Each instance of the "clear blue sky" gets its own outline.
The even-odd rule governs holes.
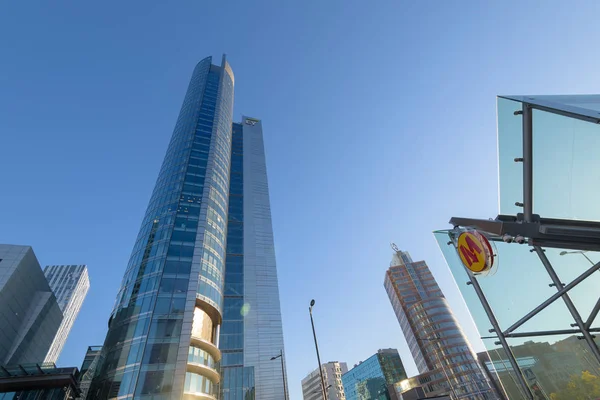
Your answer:
[[[398,347],[411,374],[416,371],[382,284],[391,255],[390,240],[419,260],[426,259],[471,336],[476,337],[431,231],[445,227],[452,214],[491,218],[497,211],[495,104],[497,94],[598,93],[596,42],[600,34],[597,2],[574,5],[561,2],[327,1],[255,1],[225,2],[196,0],[172,2],[5,1],[0,7],[0,243],[32,244],[41,264],[84,263],[90,267],[91,290],[60,359],[62,365],[80,365],[87,346],[103,343],[107,320],[195,63],[206,56],[227,53],[236,77],[235,112],[263,119],[269,174],[291,399],[301,400],[300,380],[316,366],[307,308],[311,297],[317,300],[314,312],[323,359],[346,361],[350,366],[381,348]]]

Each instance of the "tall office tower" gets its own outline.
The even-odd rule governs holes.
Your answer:
[[[59,306],[63,314],[63,319],[58,331],[48,352],[45,358],[44,362],[56,362],[61,352],[89,289],[90,285],[87,267],[84,265],[54,265],[45,267],[44,273],[49,284],[56,297]]]
[[[79,377],[79,387],[81,391],[80,399],[86,400],[87,396],[96,368],[100,359],[100,355],[102,346],[89,346],[84,357],[84,360],[81,367]]]
[[[469,343],[443,294],[424,260],[415,263],[407,252],[396,250],[385,277],[384,285],[420,374],[439,368],[444,372],[455,395],[467,399],[495,399],[489,382],[478,365]]]
[[[234,123],[232,131],[232,148],[229,193],[229,207],[227,223],[227,241],[223,323],[220,332],[220,348],[223,353],[222,367],[223,375],[221,393],[224,400],[234,399],[255,393],[256,399],[277,400],[283,399],[285,372],[280,359],[271,360],[272,357],[284,357],[284,346],[275,255],[266,165],[261,120],[243,116],[242,123]]]
[[[322,365],[321,367],[323,372],[325,384],[325,388],[327,388],[327,400],[345,400],[346,398],[342,381],[342,375],[349,371],[345,362],[332,361]],[[322,387],[319,369],[315,369],[301,381],[303,397],[304,400],[322,400]]]
[[[356,365],[350,370],[342,375],[342,380],[346,398],[348,400],[364,400],[368,399],[377,400],[387,400],[395,398],[395,391],[394,384],[402,380],[406,379],[406,372],[399,355],[397,349],[380,349],[377,353]]]
[[[48,352],[60,325],[63,317],[55,296],[50,288],[31,247],[27,246],[7,245],[0,245],[0,365],[38,363],[43,361]]]
[[[232,124],[234,75],[224,56],[221,66],[213,65],[211,56],[201,61],[195,68],[160,172],[109,321],[109,330],[100,356],[101,360],[87,397],[95,399],[137,398],[142,399],[243,399],[279,400],[284,397],[281,363],[269,359],[283,351],[283,340],[261,123],[253,118],[244,118],[241,124]]]

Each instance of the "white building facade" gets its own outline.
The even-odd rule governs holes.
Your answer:
[[[63,319],[57,333],[43,362],[56,362],[58,359],[79,312],[90,287],[89,275],[86,265],[52,265],[45,268],[44,273],[51,288],[56,297],[59,306],[63,314]]]
[[[324,376],[325,386],[327,389],[327,400],[345,400],[346,398],[341,376],[348,371],[347,364],[343,362],[334,361],[322,364],[322,368]],[[302,380],[302,384],[303,400],[320,400],[323,398],[322,394],[320,373],[318,369],[315,369]]]

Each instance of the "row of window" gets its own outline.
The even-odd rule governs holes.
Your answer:
[[[188,352],[188,362],[205,365],[209,367],[214,369],[216,368],[216,364],[212,356],[207,352],[199,348],[190,345]]]

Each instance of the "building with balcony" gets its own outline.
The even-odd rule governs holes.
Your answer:
[[[88,394],[95,399],[137,398],[168,399],[242,399],[280,400],[284,397],[283,372],[280,364],[269,359],[282,352],[284,348],[262,126],[262,121],[245,116],[240,123],[233,123],[234,74],[225,57],[216,66],[209,56],[196,65],[130,259],[109,322],[109,329]]]

